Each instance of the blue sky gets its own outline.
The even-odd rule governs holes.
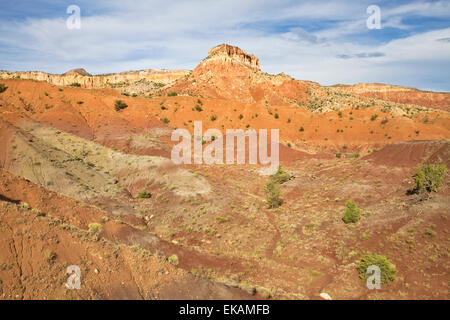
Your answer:
[[[378,82],[410,86],[428,90],[450,91],[450,0],[382,1],[364,1],[220,0],[124,1],[106,0],[52,1],[48,0],[20,1],[3,2],[0,14],[0,69],[12,71],[33,70],[60,73],[80,66],[93,74],[155,68],[168,69],[193,69],[207,54],[209,48],[221,43],[236,45],[259,57],[263,71],[276,74],[284,72],[298,79],[313,80],[325,85],[341,83]],[[66,27],[67,7],[73,4],[81,8],[81,30],[70,30]],[[366,22],[369,16],[366,10],[371,5],[377,5],[381,11],[381,29],[368,30]]]

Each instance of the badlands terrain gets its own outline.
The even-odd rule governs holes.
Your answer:
[[[257,57],[233,46],[222,45],[209,49],[208,56],[193,70],[146,70],[94,76],[80,68],[61,75],[53,75],[42,72],[0,72],[0,197],[0,299],[321,299],[320,294],[325,292],[333,299],[449,299],[450,181],[447,174],[438,190],[423,195],[410,192],[414,185],[413,175],[421,164],[450,164],[450,94],[420,91],[416,89],[382,84],[337,85],[326,87],[314,82],[297,80],[285,74],[271,75],[262,71]],[[170,159],[172,147],[171,134],[176,127],[193,131],[193,123],[202,120],[203,129],[280,129],[280,163],[288,178],[279,186],[282,202],[278,207],[268,206],[265,189],[270,177],[259,174],[259,165],[175,165]],[[395,279],[382,284],[380,290],[369,290],[358,272],[359,262],[368,252],[386,257],[396,268]],[[81,268],[81,290],[68,290],[66,268],[75,264]],[[348,200],[353,200],[361,210],[361,218],[355,223],[345,223],[342,218]]]

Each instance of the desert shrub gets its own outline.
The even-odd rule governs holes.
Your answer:
[[[270,209],[271,208],[276,208],[280,206],[282,204],[281,193],[280,185],[276,181],[270,180],[266,185],[264,188],[264,192],[265,192],[267,198],[266,201]]]
[[[165,123],[166,124],[167,124],[171,121],[166,117],[162,118],[161,121]]]
[[[360,220],[361,212],[361,210],[353,200],[348,200],[346,203],[346,210],[344,211],[342,220],[347,224],[348,223],[355,223]]]
[[[278,119],[279,118],[279,114],[277,113],[275,113],[274,116],[275,119]]]
[[[299,130],[300,132],[304,132],[304,128],[302,127],[300,127]]]
[[[280,185],[286,182],[291,178],[290,174],[284,171],[281,166],[279,166],[277,172],[271,176],[267,184],[265,185],[264,190],[267,198],[266,201],[270,209],[271,208],[275,208],[279,207],[282,203],[281,194],[281,190]]]
[[[141,190],[138,194],[138,198],[150,198],[151,196],[151,194],[146,190],[145,189]]]
[[[417,193],[426,191],[429,192],[436,191],[438,187],[442,184],[444,178],[447,174],[447,166],[444,164],[435,164],[433,165],[423,165],[419,167],[417,171],[413,177],[415,184],[413,191]]]
[[[203,111],[202,107],[200,105],[196,105],[195,108],[195,110],[199,112]]]
[[[1,83],[0,83],[0,93],[4,92],[9,87],[5,86],[5,84]]]
[[[390,262],[386,257],[376,254],[368,253],[363,257],[357,261],[357,269],[361,279],[367,280],[367,278],[371,275],[366,273],[369,266],[375,265],[379,267],[381,272],[380,278],[380,282],[383,284],[388,283],[386,282],[395,280],[395,276],[397,271],[395,265]]]
[[[241,113],[239,116],[239,119],[243,119],[243,115]]]
[[[92,233],[96,233],[101,231],[102,229],[102,225],[99,223],[91,223],[87,226],[89,227],[89,231]]]
[[[372,115],[370,119],[371,121],[375,121],[377,119],[378,115],[377,114],[373,114],[375,115]]]
[[[334,155],[338,158],[341,158],[341,152],[338,152]]]
[[[215,121],[217,118],[217,116],[216,115],[212,115],[211,117],[211,121]]]
[[[179,95],[176,93],[178,92],[170,92],[168,95],[170,97]]]
[[[357,158],[361,155],[357,152],[356,152],[352,154],[348,157],[353,158]]]
[[[43,254],[44,255],[44,259],[50,264],[53,264],[54,260],[55,262],[56,257],[56,253],[55,253],[52,251],[48,249],[46,249]]]
[[[79,83],[73,83],[71,84],[70,85],[70,86],[75,87],[81,87],[81,84]]]
[[[279,166],[277,172],[270,178],[274,181],[280,184],[282,184],[286,182],[291,178],[290,174],[284,171],[281,166]]]
[[[118,111],[119,111],[128,107],[128,106],[124,101],[120,100],[115,100],[115,110]]]
[[[223,217],[220,216],[216,217],[216,218],[219,223],[223,223],[227,222],[231,220],[231,217]]]
[[[175,254],[174,254],[170,256],[169,255],[168,260],[169,262],[176,266],[177,264],[178,266],[179,261],[178,256]]]
[[[342,112],[340,111],[339,110],[338,115],[341,119],[343,116]]]

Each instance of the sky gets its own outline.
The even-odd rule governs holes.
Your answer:
[[[146,69],[193,69],[207,54],[209,48],[224,43],[234,45],[259,57],[262,70],[272,74],[285,73],[299,80],[312,80],[324,85],[343,83],[347,84],[375,82],[409,86],[425,90],[450,92],[450,0],[383,1],[375,0],[296,1],[290,0],[126,0],[68,0],[3,0],[0,12],[0,70],[17,71],[43,71],[51,73],[62,73],[75,68],[83,68],[92,74],[108,73]],[[71,4],[80,8],[80,28],[69,28],[66,21],[73,22],[74,11],[66,11]],[[373,28],[375,20],[373,6],[379,9],[379,28]]]

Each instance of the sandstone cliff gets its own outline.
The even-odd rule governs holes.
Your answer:
[[[78,83],[80,87],[87,88],[115,88],[122,92],[135,93],[142,94],[147,91],[164,86],[189,73],[187,70],[150,70],[132,71],[119,73],[96,75],[91,75],[83,69],[75,69],[60,75],[36,71],[16,72],[0,71],[0,79],[24,79],[49,82],[54,85],[62,86],[66,86]]]

